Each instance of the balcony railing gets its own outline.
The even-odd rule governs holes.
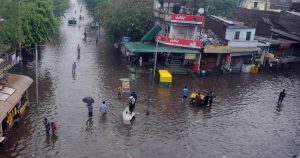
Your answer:
[[[166,45],[175,46],[190,48],[196,48],[200,49],[203,45],[202,41],[198,40],[190,40],[184,39],[172,38],[160,35],[159,36],[158,34],[157,39],[158,42]]]

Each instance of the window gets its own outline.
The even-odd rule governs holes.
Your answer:
[[[164,30],[164,36],[169,37],[170,29],[170,25],[165,25]]]
[[[254,2],[254,7],[257,8],[258,4],[258,2]]]
[[[235,32],[235,34],[234,39],[237,40],[239,39],[240,34],[239,30],[238,32]]]
[[[247,32],[246,36],[246,40],[249,41],[251,38],[251,32]]]

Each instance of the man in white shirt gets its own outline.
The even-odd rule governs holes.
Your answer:
[[[107,108],[106,103],[105,105],[105,100],[104,102],[103,100],[102,105],[100,105],[100,111],[102,114],[106,114],[108,109]]]
[[[135,98],[132,96],[130,96],[129,101],[129,108],[130,114],[133,112],[135,104]]]

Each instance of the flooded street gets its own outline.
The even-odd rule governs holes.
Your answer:
[[[300,151],[300,68],[286,69],[279,70],[273,73],[262,73],[255,75],[247,74],[209,75],[202,79],[194,79],[190,76],[174,76],[171,88],[162,88],[155,83],[153,95],[153,105],[150,115],[146,117],[148,84],[149,74],[132,74],[128,69],[128,65],[122,58],[120,53],[105,39],[104,31],[101,30],[99,42],[96,46],[96,31],[90,28],[91,17],[81,2],[73,1],[74,5],[69,9],[57,35],[49,44],[42,46],[39,55],[38,65],[39,75],[39,105],[36,104],[35,83],[30,88],[31,105],[26,112],[20,125],[13,128],[5,146],[0,148],[0,157],[68,157],[72,158],[89,157],[102,157],[123,158],[130,155],[134,158],[149,158],[153,157],[176,158],[220,158],[224,156],[228,158],[247,158],[262,157],[287,158],[291,157]],[[117,99],[117,89],[120,84],[119,78],[129,77],[135,79],[131,84],[131,90],[136,91],[138,96],[136,108],[137,117],[132,126],[123,125],[120,118],[123,110],[123,103]],[[216,98],[212,108],[196,107],[181,103],[181,90],[186,85],[193,91],[199,90],[206,93],[211,90],[215,90]],[[47,137],[43,124],[44,116],[58,124],[58,137]],[[19,72],[29,76],[35,80],[35,61],[26,61]],[[94,110],[94,116],[89,118],[86,105],[81,101],[84,96],[90,96],[95,99]],[[68,26],[67,19],[73,16],[79,17],[81,5],[84,19],[75,25]],[[100,103],[105,100],[111,112],[106,117],[102,117],[99,111]],[[286,89],[287,95],[281,108],[276,108],[279,92],[284,88]],[[77,63],[76,73],[72,76],[72,67],[73,62]],[[87,28],[87,39],[85,42],[81,36]],[[81,46],[80,59],[77,55],[77,44]]]

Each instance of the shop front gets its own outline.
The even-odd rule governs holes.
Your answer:
[[[230,52],[231,48],[229,46],[211,45],[207,45],[204,50],[203,53],[201,60],[201,69],[209,70],[213,70],[218,69],[224,66],[224,64],[228,63],[228,56],[230,56]]]
[[[245,48],[237,47],[231,47],[231,54],[230,52],[231,60],[230,65],[232,73],[233,72],[240,72],[243,70],[243,66],[246,67],[250,66],[255,66],[255,62],[254,58],[256,54],[257,56],[259,49],[256,47],[243,47]]]
[[[199,56],[200,52],[199,50],[191,49],[187,49],[168,46],[162,46],[158,45],[157,47],[154,45],[138,42],[132,42],[125,45],[126,47],[126,51],[129,57],[129,61],[133,63],[139,64],[141,66],[153,65],[155,60],[155,55],[157,52],[157,64],[158,68],[162,68],[170,70],[170,72],[175,73],[183,73],[183,71],[187,71],[187,69],[191,69],[193,71],[198,71]],[[189,72],[184,72],[187,73]]]
[[[32,84],[33,80],[27,76],[14,74],[7,74],[7,77],[2,79],[1,81],[0,88],[0,121],[1,125],[0,130],[0,137],[7,134],[8,132],[14,124],[19,122],[22,114],[24,113],[25,109],[29,106],[28,91],[29,86]]]

